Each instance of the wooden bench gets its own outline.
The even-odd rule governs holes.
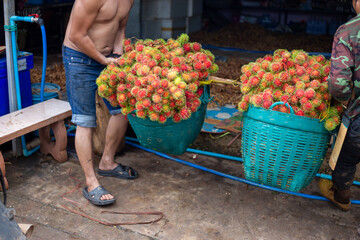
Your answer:
[[[56,99],[50,99],[45,101],[11,113],[0,117],[0,145],[6,142],[38,129],[39,129],[40,147],[40,151],[45,154],[51,154],[56,161],[65,162],[68,158],[66,149],[67,143],[67,133],[64,122],[64,119],[72,115],[71,109],[69,103],[65,101]],[[3,173],[5,176],[5,168],[4,159],[2,154],[0,151],[0,166]],[[55,141],[51,141],[50,129],[52,129],[55,137]],[[7,182],[5,178],[7,188]]]

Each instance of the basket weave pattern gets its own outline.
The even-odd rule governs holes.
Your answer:
[[[326,152],[330,136],[330,134],[324,129],[323,124],[316,119],[312,119],[274,111],[251,107],[249,110],[250,114],[245,114],[242,137],[242,152],[244,161],[245,175],[246,179],[259,183],[280,188],[286,190],[298,192],[307,186],[315,176],[321,165]],[[297,129],[292,125],[298,125],[305,129]],[[308,125],[310,130],[306,131]]]
[[[129,121],[136,135],[138,140],[142,146],[164,153],[179,155],[183,154],[191,143],[196,139],[200,132],[204,121],[210,96],[209,87],[205,86],[203,94],[200,99],[202,103],[197,111],[193,113],[189,119],[176,123],[171,119],[169,119],[163,124],[147,119],[138,118],[135,114],[128,114]]]

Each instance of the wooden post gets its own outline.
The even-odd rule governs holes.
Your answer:
[[[8,189],[8,183],[6,177],[5,178],[6,173],[5,164],[3,156],[1,152],[0,153],[0,168],[2,173],[4,177],[5,183],[5,188]],[[2,188],[0,184],[0,189],[2,192]]]

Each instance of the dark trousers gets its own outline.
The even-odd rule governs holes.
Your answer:
[[[356,171],[356,166],[360,161],[360,116],[356,116],[351,122],[340,153],[337,164],[334,171],[333,170],[332,176],[333,182],[335,187],[340,190],[346,190],[350,189],[354,179]]]

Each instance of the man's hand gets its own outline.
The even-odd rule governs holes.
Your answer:
[[[116,63],[118,58],[108,57],[106,59],[106,64],[104,65],[115,64]]]

